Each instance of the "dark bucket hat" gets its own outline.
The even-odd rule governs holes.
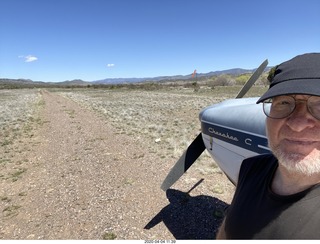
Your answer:
[[[271,83],[267,92],[261,96],[257,103],[263,102],[263,101],[276,96],[282,95],[299,94],[320,96],[320,53],[308,53],[301,55],[297,56],[290,60],[282,63],[275,68],[274,75],[272,79],[271,78]]]

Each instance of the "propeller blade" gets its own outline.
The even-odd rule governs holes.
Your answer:
[[[268,64],[268,60],[266,59],[256,70],[243,87],[240,91],[236,97],[237,98],[241,98],[245,95],[255,82],[260,76],[263,72]]]
[[[161,189],[165,191],[171,187],[188,169],[196,160],[202,153],[205,149],[205,146],[202,137],[202,133],[200,133],[196,138],[189,146],[171,170],[165,179],[161,186]]]
[[[196,138],[189,146],[187,149],[179,159],[169,173],[161,185],[161,189],[165,191],[169,189],[189,168],[197,159],[202,153],[206,149],[202,137],[202,132]],[[267,58],[257,69],[249,79],[240,91],[236,97],[236,98],[240,98],[244,96],[251,87],[263,72],[266,67],[268,63]]]

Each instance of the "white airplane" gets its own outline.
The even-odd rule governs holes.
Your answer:
[[[223,172],[225,173],[232,183],[236,185],[241,164],[244,159],[253,156],[270,152],[267,139],[265,132],[265,121],[266,117],[263,111],[261,104],[255,104],[259,97],[243,98],[246,93],[263,72],[268,64],[268,60],[265,60],[258,68],[243,87],[235,99],[230,99],[217,104],[212,105],[203,109],[199,114],[199,118],[201,122],[201,132],[191,144],[176,163],[167,176],[161,186],[161,189],[165,191],[171,187],[188,169],[202,153],[206,148],[210,154]]]

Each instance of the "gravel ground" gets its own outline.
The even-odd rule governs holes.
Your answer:
[[[165,192],[160,189],[162,181],[178,158],[167,155],[174,146],[165,149],[164,145],[171,141],[167,138],[165,142],[153,140],[158,134],[146,139],[147,132],[124,133],[116,127],[117,121],[107,113],[103,114],[88,105],[88,96],[66,93],[43,91],[29,92],[28,98],[33,104],[32,114],[27,122],[21,119],[21,131],[13,136],[13,128],[3,129],[0,135],[7,140],[1,139],[0,178],[0,239],[109,239],[142,240],[159,239],[163,240],[176,239],[214,239],[217,228],[220,224],[223,216],[223,211],[230,203],[234,187],[220,171],[212,166],[212,159],[205,155],[200,159],[200,163],[191,167],[172,188]],[[129,123],[128,129],[142,125]],[[140,97],[140,105],[148,103]],[[16,106],[22,106],[28,103],[16,103]],[[184,114],[185,119],[195,115]],[[194,134],[199,133],[195,127]],[[176,149],[174,154],[180,154]]]

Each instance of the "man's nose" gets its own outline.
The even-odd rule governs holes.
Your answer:
[[[314,126],[316,122],[314,117],[312,116],[308,110],[307,105],[305,102],[298,102],[297,101],[296,106],[293,112],[289,117],[287,121],[287,125],[293,130],[298,132],[302,131],[307,128],[313,127]]]

